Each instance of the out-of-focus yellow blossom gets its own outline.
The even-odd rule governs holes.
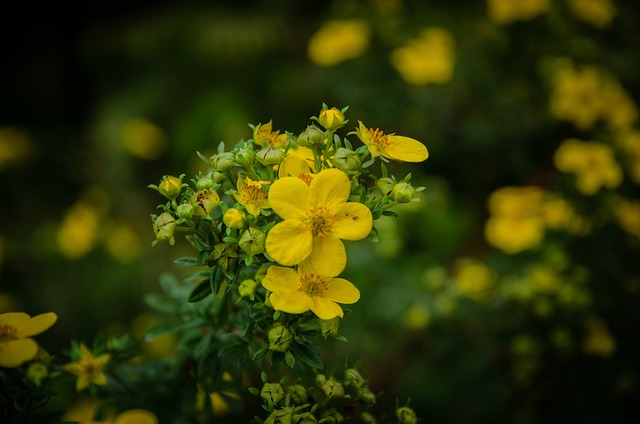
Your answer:
[[[619,199],[615,205],[615,216],[620,227],[626,232],[636,237],[640,238],[640,201],[623,199]]]
[[[488,16],[490,20],[499,24],[507,24],[516,21],[525,21],[530,20],[549,11],[551,7],[550,0],[487,0]]]
[[[587,333],[583,341],[583,350],[588,354],[605,357],[611,356],[616,351],[616,341],[614,337],[611,333],[606,323],[600,320],[594,319],[587,322],[586,327]]]
[[[268,181],[254,181],[248,177],[243,178],[239,177],[237,184],[237,193],[233,194],[236,200],[245,207],[247,211],[254,216],[260,215],[261,209],[270,209],[267,192],[262,186],[270,184]]]
[[[533,247],[537,246],[542,239],[545,231],[544,220],[541,210],[544,192],[540,188],[531,186],[519,187],[511,186],[498,189],[489,196],[488,207],[491,215],[485,225],[485,237],[488,243],[500,249],[509,254],[514,254]]]
[[[82,197],[65,212],[61,225],[57,232],[57,243],[61,254],[70,259],[79,259],[87,254],[97,245],[100,234],[101,222],[105,214],[109,203],[109,199],[107,195],[102,189],[97,188],[93,188],[85,192]]]
[[[132,409],[130,410],[124,411],[115,416],[113,419],[109,419],[104,422],[104,424],[158,424],[158,420],[157,416],[153,413],[147,410],[143,409]]]
[[[590,223],[585,219],[576,214],[574,210],[566,200],[556,195],[550,194],[546,196],[542,205],[542,213],[546,228],[565,230],[576,235],[587,235],[591,229]]]
[[[482,262],[474,260],[461,260],[459,267],[455,273],[454,278],[459,292],[463,295],[478,301],[483,301],[488,299],[491,293],[491,289],[494,285],[496,281],[496,274]]]
[[[221,417],[229,414],[232,410],[228,400],[229,398],[238,400],[240,397],[238,393],[228,390],[223,390],[210,393],[208,397],[214,416]],[[205,407],[206,393],[201,387],[198,387],[196,398],[195,410],[199,412],[203,412]],[[226,382],[232,382],[232,377],[229,373],[225,371],[221,379]]]
[[[373,158],[380,156],[398,161],[411,162],[421,162],[427,159],[429,155],[426,146],[413,138],[391,134],[387,135],[379,129],[367,128],[363,123],[359,121],[359,126],[357,130],[357,136],[367,147]]]
[[[13,127],[2,127],[0,130],[0,171],[9,164],[14,163],[19,163],[31,155],[32,149],[31,142],[28,136],[20,129]]]
[[[455,64],[454,39],[450,32],[443,28],[433,27],[424,29],[417,38],[410,40],[403,45],[395,49],[391,53],[390,59],[393,66],[408,83],[419,86],[431,83],[440,84],[449,82],[452,78]]]
[[[532,286],[536,291],[544,293],[550,293],[556,291],[558,287],[559,283],[559,279],[556,273],[547,267],[541,266],[537,266],[531,270],[530,275]]]
[[[334,66],[347,60],[357,58],[363,55],[368,48],[371,35],[370,27],[366,21],[359,19],[346,19],[344,20],[332,20],[324,23],[320,29],[313,35],[309,41],[307,50],[310,60],[317,65],[327,67]]]
[[[98,356],[94,356],[85,345],[81,344],[79,351],[79,356],[76,362],[67,363],[63,368],[68,372],[77,376],[76,389],[79,392],[87,388],[90,384],[103,385],[107,385],[108,381],[106,375],[103,370],[111,358],[111,354],[102,354]]]
[[[567,139],[559,146],[554,155],[554,164],[559,171],[576,175],[576,188],[585,195],[595,195],[604,187],[611,189],[618,187],[622,182],[623,176],[622,170],[614,158],[613,148],[603,143],[594,141],[585,142],[575,139]]]
[[[420,330],[427,327],[431,319],[431,315],[427,307],[421,304],[413,304],[406,310],[404,319],[405,325],[408,329],[413,330]]]
[[[112,258],[121,263],[126,264],[134,262],[140,255],[142,251],[142,243],[138,234],[130,223],[124,222],[118,222],[109,227],[105,235],[104,245],[107,252]]]
[[[576,18],[597,28],[604,28],[610,24],[617,12],[617,9],[614,3],[609,0],[569,0],[569,8],[571,12]]]
[[[637,184],[640,184],[640,131],[634,130],[622,132],[619,136],[618,143],[621,149],[625,154],[625,158],[627,161],[629,168],[629,173],[631,180]]]
[[[57,320],[57,315],[52,312],[42,314],[32,317],[25,313],[19,312],[11,312],[0,314],[0,367],[17,367],[34,358],[38,351],[38,344],[30,337],[41,333],[45,331],[53,325]]]
[[[171,356],[175,353],[178,342],[177,337],[174,333],[167,332],[156,336],[152,338],[145,337],[146,332],[150,330],[158,324],[157,319],[151,315],[147,314],[140,314],[132,321],[132,335],[141,340],[144,353],[150,357],[155,358],[159,358]]]
[[[638,120],[638,108],[630,94],[626,91],[619,81],[610,75],[603,75],[603,81],[601,91],[601,110],[602,118],[611,129],[615,131],[619,131],[626,130],[633,126]]]
[[[122,127],[121,142],[124,149],[129,153],[139,158],[149,160],[157,159],[168,147],[167,137],[163,130],[148,120],[143,118],[134,118],[127,121]]]
[[[99,422],[93,419],[100,404],[100,400],[93,398],[82,398],[76,402],[69,408],[68,408],[63,417],[63,421],[68,422],[76,422],[80,424],[98,424]]]

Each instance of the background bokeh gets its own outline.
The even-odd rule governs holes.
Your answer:
[[[619,422],[638,417],[640,333],[640,133],[638,128],[640,9],[634,0],[505,0],[469,1],[351,0],[316,2],[242,0],[209,2],[104,2],[64,8],[44,1],[12,4],[0,29],[0,247],[0,312],[19,310],[30,314],[57,311],[59,323],[37,339],[52,352],[63,352],[71,339],[91,340],[97,332],[129,327],[146,312],[143,295],[157,290],[160,272],[185,273],[173,265],[173,258],[190,253],[187,243],[150,245],[154,237],[149,216],[162,199],[146,185],[158,183],[163,175],[198,172],[197,151],[212,154],[221,140],[231,144],[252,137],[248,125],[273,121],[274,129],[301,132],[324,103],[340,108],[348,105],[349,126],[364,124],[418,139],[428,147],[431,157],[424,163],[392,168],[397,174],[411,172],[414,186],[425,186],[419,201],[399,208],[400,218],[379,220],[380,243],[350,243],[347,275],[363,292],[341,329],[351,343],[329,345],[327,363],[339,368],[346,357],[359,362],[374,391],[384,391],[382,406],[408,399],[425,422]]]

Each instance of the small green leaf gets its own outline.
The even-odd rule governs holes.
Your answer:
[[[180,306],[177,300],[160,293],[151,293],[144,296],[144,300],[147,305],[161,312],[174,313],[177,311]]]
[[[252,359],[257,361],[263,359],[266,354],[269,350],[268,347],[263,347],[254,353]]]
[[[290,351],[295,355],[303,362],[313,368],[319,369],[323,369],[323,363],[317,349],[317,346],[310,344],[300,344],[296,343],[291,346]]]
[[[201,282],[193,289],[188,298],[188,302],[193,303],[198,302],[209,296],[212,292],[210,281],[205,280]]]
[[[395,212],[388,210],[386,210],[382,212],[382,215],[387,216],[394,217],[398,217],[399,215]]]
[[[203,265],[199,259],[194,257],[181,257],[174,260],[174,263],[179,266],[184,267],[194,267]]]
[[[287,365],[291,368],[293,368],[295,364],[295,358],[291,352],[290,351],[286,351],[285,354],[285,361]]]

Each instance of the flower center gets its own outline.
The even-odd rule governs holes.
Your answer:
[[[17,331],[17,329],[13,326],[6,324],[1,324],[0,327],[0,342],[5,342],[11,340],[16,339],[15,335]]]
[[[302,180],[308,185],[310,185],[312,180],[313,180],[313,175],[309,173],[300,173],[297,177]]]
[[[91,357],[87,357],[81,360],[80,367],[82,371],[82,374],[90,378],[97,376],[101,372],[102,366],[95,361],[95,358]]]
[[[383,150],[389,145],[389,141],[387,136],[379,129],[369,129],[368,131],[370,140],[372,144],[376,146],[379,150]]]
[[[266,191],[258,184],[248,184],[243,187],[240,190],[241,195],[246,204],[254,204],[258,205],[262,203],[267,196]]]
[[[299,290],[300,291],[307,294],[309,297],[322,296],[324,292],[328,289],[328,283],[323,278],[318,275],[312,273],[300,277],[301,286]]]
[[[331,215],[329,209],[323,206],[321,206],[307,212],[307,217],[304,222],[311,228],[313,236],[322,236],[328,233],[332,233],[331,229],[334,223]]]

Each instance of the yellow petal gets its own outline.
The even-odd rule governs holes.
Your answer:
[[[299,221],[290,219],[277,224],[268,232],[266,240],[266,249],[269,255],[277,262],[282,265],[291,266],[296,265],[309,256],[312,250],[313,235],[306,225]],[[306,186],[300,179],[299,181]]]
[[[278,174],[280,178],[288,176],[298,177],[299,175],[304,174],[310,173],[310,167],[306,160],[296,155],[289,155],[282,161],[278,170]]]
[[[388,136],[389,144],[385,149],[386,154],[389,158],[401,161],[410,162],[422,162],[428,158],[428,151],[425,145],[418,141],[408,137],[391,135]]]
[[[0,325],[4,324],[15,327],[21,323],[29,320],[30,316],[25,313],[19,312],[8,313],[0,314]]]
[[[0,342],[0,367],[11,367],[9,368],[17,367],[34,358],[37,353],[37,344],[31,339],[25,339],[11,340],[3,342]]]
[[[262,280],[262,284],[268,291],[275,292],[282,290],[296,290],[300,288],[300,284],[298,272],[297,272],[291,268],[276,266],[272,266],[268,268],[265,278]]]
[[[285,219],[297,218],[302,219],[310,209],[309,198],[309,186],[303,181],[296,177],[284,177],[275,181],[269,190],[268,198],[271,208],[281,217]]]
[[[304,293],[298,290],[287,290],[283,291],[272,292],[269,298],[275,310],[279,310],[287,313],[296,314],[304,313],[309,310],[309,302],[311,298]]]
[[[95,358],[95,363],[99,365],[106,365],[109,361],[111,357],[111,355],[109,354],[102,354]]]
[[[352,304],[358,301],[360,297],[360,292],[352,283],[345,279],[339,278],[334,278],[328,282],[328,289],[322,294],[328,299],[337,302],[347,304]]]
[[[73,363],[68,363],[63,366],[64,369],[70,373],[76,375],[80,375],[82,372],[82,368],[78,362],[71,362]]]
[[[158,419],[155,414],[146,410],[142,409],[133,409],[131,410],[125,411],[118,415],[114,420],[113,424],[158,424]]]
[[[320,207],[325,207],[330,210],[334,210],[347,201],[350,194],[351,188],[349,179],[345,173],[337,169],[333,168],[324,170],[317,174],[311,183],[309,198],[310,204],[313,208]]]
[[[340,274],[345,268],[347,260],[346,251],[343,242],[338,238],[330,234],[320,237],[313,237],[313,248],[309,258],[311,266],[320,275],[324,277],[334,277]]]
[[[106,375],[102,372],[99,373],[91,377],[92,382],[97,385],[101,385],[104,386],[108,384],[108,383]]]
[[[85,389],[89,386],[91,382],[88,376],[84,375],[80,375],[77,380],[76,383],[76,391],[79,392]]]
[[[252,215],[257,217],[258,216],[260,215],[260,207],[254,204],[246,204],[245,207],[247,211],[248,212]]]
[[[343,317],[344,313],[342,309],[339,305],[332,301],[328,299],[321,297],[317,296],[312,299],[310,306],[310,309],[321,319],[325,320],[329,320],[338,317]]]
[[[52,326],[57,320],[57,316],[54,312],[50,312],[35,316],[28,320],[16,325],[17,330],[16,337],[22,338],[23,337],[28,337],[39,334],[43,332]]]
[[[349,202],[340,206],[339,211],[334,217],[335,222],[332,226],[332,231],[335,236],[341,239],[350,240],[359,240],[367,236],[371,230],[373,221],[371,212],[368,207],[363,204],[355,202]]]

